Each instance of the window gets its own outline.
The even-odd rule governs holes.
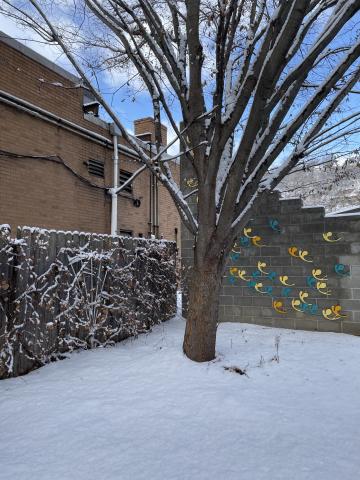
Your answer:
[[[88,168],[88,172],[93,175],[103,178],[104,178],[104,163],[98,160],[93,159],[89,159],[88,162],[86,162]]]
[[[124,170],[120,170],[119,177],[119,184],[120,186],[124,184],[132,175],[132,173]],[[125,187],[122,191],[122,192],[126,192],[132,194],[133,192],[133,188],[131,183]]]

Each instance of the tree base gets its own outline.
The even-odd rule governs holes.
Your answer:
[[[197,362],[207,362],[215,359],[216,335],[218,320],[218,315],[219,295],[221,284],[222,275],[217,272],[211,271],[194,271],[189,287],[189,305],[183,346],[183,350],[186,356],[190,359]]]

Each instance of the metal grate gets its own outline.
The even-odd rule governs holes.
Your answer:
[[[132,175],[132,173],[124,170],[120,170],[119,177],[119,184],[120,186],[124,184]],[[126,192],[132,194],[133,190],[133,187],[131,183],[125,187],[122,191],[122,192]]]
[[[88,168],[88,172],[91,174],[99,177],[104,178],[104,163],[98,160],[93,159],[89,159],[87,163]]]

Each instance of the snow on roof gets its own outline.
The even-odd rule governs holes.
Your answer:
[[[344,208],[331,212],[331,216],[332,215],[348,214],[353,213],[360,213],[360,205],[354,205],[352,206],[348,206]]]

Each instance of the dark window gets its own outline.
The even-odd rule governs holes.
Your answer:
[[[104,163],[98,160],[93,159],[89,159],[87,163],[88,168],[88,172],[91,174],[99,177],[104,178]]]
[[[119,177],[119,184],[120,186],[124,184],[132,175],[132,173],[124,170],[120,170]],[[133,190],[132,184],[130,182],[122,191],[122,192],[126,192],[132,194]]]
[[[120,236],[131,237],[133,236],[133,232],[130,230],[120,230]]]

